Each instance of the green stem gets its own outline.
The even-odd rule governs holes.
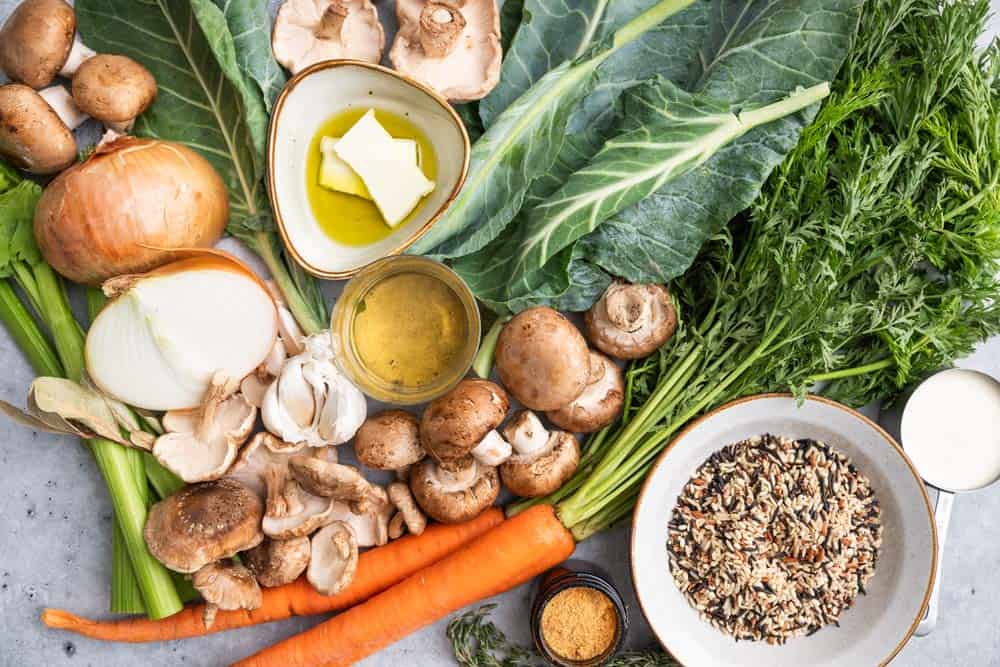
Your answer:
[[[481,378],[488,379],[491,373],[493,366],[497,342],[504,325],[511,318],[507,317],[498,317],[482,340],[473,364],[473,371]]]
[[[801,110],[827,97],[830,93],[830,85],[827,81],[807,88],[798,90],[782,100],[757,109],[747,110],[737,114],[741,124],[745,127],[745,131],[788,115]]]
[[[60,358],[67,378],[77,382],[82,380],[84,373],[84,364],[83,339],[79,327],[70,309],[65,290],[59,278],[51,267],[42,262],[32,267],[38,287],[42,306],[42,316],[54,341],[56,351]]]
[[[43,376],[62,377],[64,373],[61,363],[33,317],[18,297],[8,281],[0,279],[0,320],[28,360],[36,374]]]
[[[329,323],[319,319],[318,315],[314,313],[300,293],[286,267],[269,232],[259,231],[255,236],[253,245],[254,249],[266,264],[283,296],[289,308],[306,335],[313,335],[328,328]]]
[[[185,484],[182,480],[173,473],[162,466],[157,460],[147,453],[142,453],[146,477],[159,498],[163,499],[175,493],[184,488]]]
[[[689,6],[695,0],[662,0],[620,28],[614,35],[613,45],[616,50],[641,36],[649,30],[663,22],[667,18]]]
[[[814,384],[818,382],[835,380],[862,375],[889,368],[895,365],[895,361],[891,358],[887,358],[876,362],[856,367],[829,372],[812,376],[806,380],[806,384]]]

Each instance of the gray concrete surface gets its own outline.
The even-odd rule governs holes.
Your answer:
[[[298,619],[198,639],[154,645],[110,645],[44,629],[37,617],[44,606],[55,606],[93,617],[106,616],[110,575],[111,510],[103,483],[89,453],[75,440],[29,432],[0,419],[0,667],[68,666],[133,667],[222,666],[315,624],[320,619]],[[1000,487],[962,496],[955,509],[945,564],[941,622],[932,636],[913,639],[893,664],[905,667],[981,667],[1000,664],[1000,577],[996,576],[1000,561]],[[626,596],[632,615],[631,646],[650,647],[654,642],[636,606],[628,574],[628,530],[623,527],[598,536],[579,546],[574,557],[602,564]],[[364,661],[367,667],[395,665],[426,667],[453,664],[442,621]],[[5,331],[0,330],[0,398],[20,405],[33,375]],[[525,620],[533,589],[528,584],[497,598],[496,620],[509,636],[523,643],[529,642]],[[961,364],[1000,376],[1000,337],[983,346],[978,353]],[[19,0],[0,0],[1,22]],[[384,18],[391,14],[391,2],[379,4]],[[990,33],[997,34],[1000,21],[994,20]],[[993,0],[994,10],[1000,10],[1000,0]]]

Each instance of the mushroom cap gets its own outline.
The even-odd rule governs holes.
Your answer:
[[[77,145],[73,134],[47,102],[34,89],[22,84],[7,84],[0,87],[0,155],[8,159],[14,166],[34,174],[51,174],[61,171],[74,163],[77,157]]]
[[[599,301],[586,312],[584,318],[588,338],[595,347],[614,358],[628,360],[646,357],[657,349],[673,336],[677,326],[676,310],[667,288],[658,284],[631,284],[618,281],[609,286]]]
[[[327,461],[308,455],[299,454],[291,457],[288,462],[290,472],[305,491],[314,495],[348,502],[363,503],[371,493],[372,486],[358,470],[352,466]]]
[[[513,456],[500,466],[500,474],[505,486],[514,494],[523,497],[537,497],[546,495],[559,489],[575,472],[580,460],[580,449],[578,441],[572,434],[562,431],[555,431],[550,433],[548,445],[542,450],[531,454]]]
[[[510,393],[525,406],[534,410],[556,410],[573,401],[583,392],[589,377],[589,351],[584,337],[574,325],[562,314],[548,307],[536,307],[521,312],[505,325],[498,339],[496,351],[496,367],[501,381]]]
[[[252,572],[241,564],[230,561],[210,563],[199,569],[192,577],[192,585],[202,596],[207,603],[223,610],[233,610],[242,609],[251,610],[259,608],[262,603],[262,592]]]
[[[274,481],[269,480],[267,504],[261,525],[264,534],[275,539],[288,539],[310,534],[333,521],[334,500],[320,497],[307,492],[293,479],[289,477],[288,469],[274,469]]]
[[[261,586],[268,587],[276,587],[290,583],[296,579],[305,571],[310,559],[310,541],[308,537],[303,536],[284,540],[266,539],[259,545],[245,552],[241,556],[248,569],[252,572]]]
[[[150,106],[157,94],[157,85],[154,77],[145,67],[128,57],[119,55],[100,54],[85,61],[76,72],[72,81],[72,93],[75,104],[86,114],[105,123],[127,122],[137,117]]]
[[[385,35],[375,7],[370,0],[285,0],[278,11],[272,33],[272,50],[276,60],[294,74],[319,61],[338,59],[352,59],[375,63],[380,62],[385,43]]]
[[[76,29],[76,16],[72,7],[62,0],[25,0],[13,11],[0,31],[0,68],[14,81],[21,82],[35,89],[43,88],[53,81],[65,63],[72,47]]]
[[[455,461],[465,457],[494,429],[502,422],[509,408],[509,400],[505,391],[498,385],[488,380],[476,379],[465,379],[447,393],[431,402],[423,413],[420,424],[420,441],[428,453],[438,461]]]
[[[390,51],[390,59],[395,69],[429,85],[451,101],[470,101],[484,98],[499,82],[502,51],[500,40],[499,12],[495,0],[465,0],[461,3],[450,0],[397,0],[396,9],[400,28]]]
[[[411,471],[410,480],[410,488],[417,503],[426,514],[442,523],[460,523],[476,517],[496,501],[500,490],[500,481],[496,468],[479,464],[470,458],[470,466],[475,467],[468,482],[461,485],[452,485],[442,477],[440,468],[433,460],[427,459],[416,464]]]
[[[353,581],[358,561],[358,544],[353,529],[345,523],[338,521],[325,527],[313,536],[311,542],[311,555],[307,573],[307,579],[317,591],[325,595],[334,595],[342,591]]]
[[[341,501],[334,501],[331,516],[331,520],[344,522],[352,528],[359,547],[383,546],[388,540],[388,524],[394,508],[388,497],[387,492],[380,486],[372,485],[369,499],[364,503],[349,503]]]
[[[150,509],[144,531],[145,539],[151,553],[167,567],[177,572],[192,573],[206,565],[256,546],[263,538],[260,528],[264,507],[260,498],[248,487],[233,479],[222,479],[190,486],[156,504]]]
[[[355,435],[354,447],[357,458],[364,465],[372,468],[384,470],[399,470],[415,463],[425,457],[426,453],[420,443],[419,432],[419,420],[411,413],[401,410],[388,410],[373,415],[367,419]]]
[[[306,447],[305,442],[295,447],[267,432],[259,432],[240,451],[236,460],[229,470],[227,476],[236,479],[256,492],[262,499],[266,497],[265,473],[271,465],[287,466],[288,460],[292,454]],[[334,462],[338,459],[334,447],[314,449],[314,452],[329,459],[331,455]]]
[[[610,357],[592,350],[590,354],[590,375],[587,386],[582,394],[573,401],[560,409],[546,413],[547,418],[558,427],[572,433],[589,433],[600,429],[612,423],[622,412],[624,405],[624,378],[621,370]]]

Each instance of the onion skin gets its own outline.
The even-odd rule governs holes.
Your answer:
[[[35,213],[34,228],[37,241],[45,260],[59,273],[74,282],[95,286],[109,278],[125,274],[144,273],[173,259],[170,248],[208,248],[220,239],[227,223],[229,214],[227,190],[220,176],[206,160],[194,151],[180,144],[158,140],[119,137],[101,145],[89,159],[63,172],[44,191]]]

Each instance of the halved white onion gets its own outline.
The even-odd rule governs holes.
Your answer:
[[[119,279],[125,288],[97,316],[86,338],[86,367],[96,386],[120,401],[149,410],[176,410],[200,406],[214,374],[220,371],[237,380],[251,373],[268,356],[277,336],[277,315],[275,305],[264,284],[238,261],[223,254],[202,251],[143,275]]]

